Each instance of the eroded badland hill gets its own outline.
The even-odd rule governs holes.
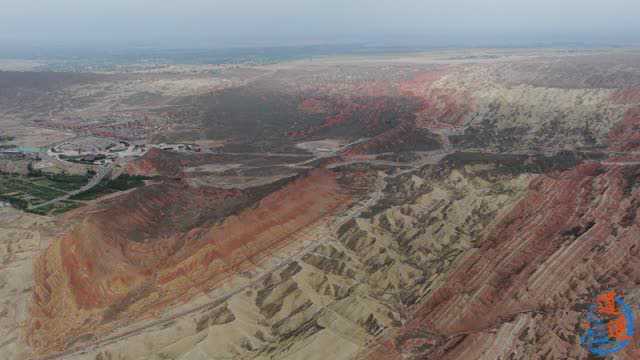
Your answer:
[[[50,148],[37,158],[3,155],[4,173],[2,195],[27,209],[0,208],[0,250],[4,262],[0,278],[0,329],[4,338],[0,352],[10,359],[570,359],[590,356],[580,341],[585,310],[599,292],[615,288],[636,311],[640,304],[639,269],[640,145],[640,54],[627,49],[584,52],[476,50],[367,58],[333,58],[266,65],[172,67],[122,73],[83,74],[0,72],[2,123],[14,145]],[[51,189],[60,170],[101,177],[68,189]],[[640,336],[636,332],[629,345],[615,355],[618,360],[640,358]],[[73,204],[61,210],[34,211],[52,204]],[[62,194],[45,195],[42,186]]]

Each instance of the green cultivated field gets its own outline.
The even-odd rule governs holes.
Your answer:
[[[62,196],[87,184],[89,177],[80,175],[54,174],[44,173],[38,171],[32,172],[27,176],[13,173],[0,173],[0,201],[5,201],[10,203],[17,208],[27,211],[39,214],[48,214],[50,211],[55,213],[64,212],[80,205],[79,203],[67,201],[37,209],[28,209],[31,207]]]
[[[93,188],[89,190],[71,197],[72,200],[92,200],[107,194],[123,191],[144,185],[144,180],[150,179],[149,177],[134,175],[123,174],[114,179],[104,179],[97,185]]]

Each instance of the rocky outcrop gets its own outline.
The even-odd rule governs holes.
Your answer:
[[[599,59],[542,59],[464,63],[442,69],[416,66],[333,67],[323,67],[321,75],[309,69],[284,69],[278,93],[269,93],[266,80],[259,88],[225,92],[211,110],[210,126],[232,136],[239,150],[248,144],[262,152],[279,142],[317,141],[345,145],[319,151],[320,157],[293,156],[285,162],[281,153],[238,155],[233,151],[185,156],[154,149],[127,169],[132,173],[158,176],[153,184],[95,203],[67,216],[71,229],[64,229],[36,260],[32,303],[24,318],[24,337],[33,351],[22,357],[49,356],[72,359],[194,359],[220,357],[239,359],[484,359],[583,358],[589,355],[578,342],[585,308],[601,290],[618,289],[635,309],[640,302],[640,274],[637,269],[640,162],[638,156],[638,100],[634,85],[637,70],[608,67],[612,61]],[[637,347],[631,346],[616,355],[622,359],[638,358]],[[260,177],[265,181],[234,186],[243,175]],[[210,185],[230,174],[226,187]],[[18,313],[18,304],[6,311]]]
[[[173,153],[156,148],[152,148],[143,157],[132,162],[127,165],[127,172],[134,175],[151,176],[157,176],[161,175],[166,176],[174,176],[178,175],[182,168],[179,154]]]
[[[350,201],[351,196],[340,188],[335,174],[326,170],[317,170],[287,185],[281,184],[281,189],[266,191],[264,197],[250,207],[245,204],[256,199],[238,191],[186,188],[182,185],[158,185],[138,190],[89,212],[79,225],[53,243],[38,261],[35,272],[36,283],[27,338],[38,352],[60,351],[70,348],[77,342],[90,341],[108,332],[121,322],[153,316],[170,304],[187,301],[200,292],[223,283],[242,271],[250,270],[266,259],[276,250],[295,238],[294,234],[335,212]]]
[[[527,195],[510,211],[495,222],[477,248],[465,253],[453,271],[427,296],[414,314],[415,319],[407,324],[398,334],[390,335],[387,342],[368,358],[400,358],[405,355],[455,359],[463,359],[473,354],[479,358],[496,358],[497,354],[517,354],[516,358],[533,358],[544,353],[556,358],[570,358],[586,356],[585,350],[577,346],[575,329],[579,327],[580,313],[576,305],[588,302],[594,292],[609,288],[625,289],[634,287],[640,280],[634,253],[639,244],[640,234],[636,222],[638,168],[589,164],[565,172],[558,178],[540,177],[531,183]],[[510,345],[495,343],[504,341],[507,329],[521,333],[522,339],[512,339]],[[623,357],[634,358],[633,349]],[[416,341],[430,346],[415,346]],[[419,339],[408,343],[406,338]]]
[[[396,127],[377,136],[369,140],[350,147],[344,152],[345,156],[385,153],[399,153],[413,151],[427,151],[439,149],[442,147],[440,142],[437,136],[426,129],[417,128],[414,121],[405,121]]]

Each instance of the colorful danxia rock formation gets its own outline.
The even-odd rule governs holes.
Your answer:
[[[9,207],[0,207],[0,246],[6,275],[0,276],[0,328],[7,339],[0,351],[9,359],[288,359],[585,359],[610,349],[615,359],[640,359],[640,262],[640,228],[638,224],[640,193],[640,56],[632,51],[575,53],[550,50],[476,50],[366,59],[328,59],[269,65],[242,65],[222,69],[211,87],[211,70],[108,76],[61,82],[50,92],[86,105],[72,110],[53,110],[50,119],[72,119],[67,131],[83,128],[94,137],[95,99],[105,95],[99,116],[130,110],[110,88],[125,90],[146,116],[139,125],[146,141],[156,144],[187,144],[181,148],[154,146],[138,157],[111,164],[111,173],[94,189],[95,197],[63,199],[79,206],[63,215],[37,215]],[[136,188],[118,188],[123,176],[144,176]],[[193,87],[176,86],[175,82],[202,77]],[[36,177],[32,166],[23,172]],[[117,122],[112,128],[129,129]]]

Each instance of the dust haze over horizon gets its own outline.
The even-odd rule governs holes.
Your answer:
[[[624,0],[599,1],[595,0],[489,0],[485,1],[463,0],[354,0],[347,2],[336,0],[313,1],[297,0],[272,0],[267,2],[255,0],[185,0],[178,2],[141,0],[84,1],[76,0],[40,1],[36,0],[0,0],[0,45],[24,48],[37,47],[131,47],[142,46],[177,47],[276,46],[310,44],[372,43],[382,45],[459,46],[512,45],[559,42],[576,42],[590,44],[635,44],[639,42],[640,25],[635,20],[640,17],[640,3]]]

